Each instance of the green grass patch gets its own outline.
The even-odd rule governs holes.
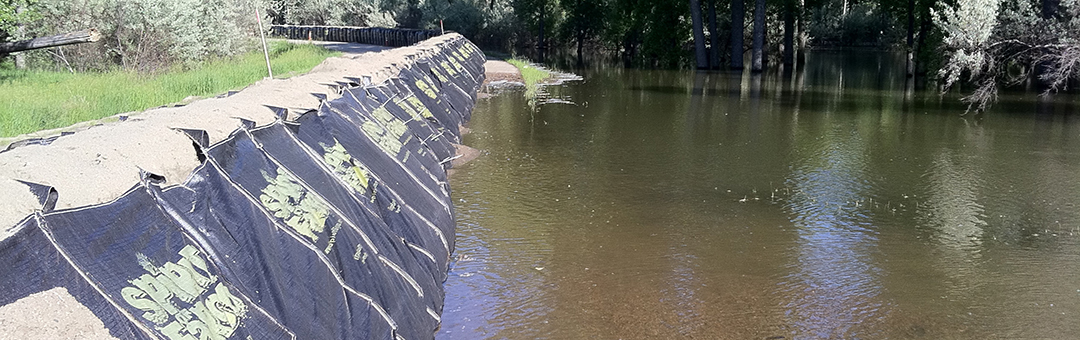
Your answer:
[[[552,76],[551,72],[536,67],[527,61],[518,59],[507,59],[506,61],[518,68],[525,83],[525,90],[524,95],[528,102],[529,106],[535,110],[537,106],[535,101],[540,93],[540,88],[539,84]]]
[[[551,73],[545,70],[534,67],[527,61],[516,59],[508,59],[507,62],[518,68],[527,87],[534,87],[539,83],[551,77]]]
[[[66,72],[13,70],[10,63],[0,65],[0,137],[9,137],[41,130],[63,127],[81,122],[94,120],[126,112],[139,111],[181,101],[191,96],[202,97],[215,95],[242,88],[266,77],[265,60],[261,49],[237,57],[206,62],[188,69],[176,68],[158,75],[148,75],[125,71],[70,73]],[[314,45],[271,42],[271,62],[276,78],[283,78],[307,72],[327,58],[341,54]]]

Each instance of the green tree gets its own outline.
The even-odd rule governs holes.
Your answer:
[[[969,104],[969,109],[984,110],[995,100],[1000,87],[1019,84],[1031,79],[1040,83],[1045,94],[1065,89],[1070,79],[1080,78],[1080,5],[1077,0],[1062,0],[1059,7],[1022,0],[968,0],[935,12],[935,22],[943,30],[946,61],[939,72],[946,90],[961,82],[969,82],[976,88],[962,99]]]
[[[37,14],[34,10],[35,0],[0,0],[0,42],[10,40],[26,38],[18,35],[17,31],[20,25],[24,25],[36,18]]]
[[[647,65],[654,67],[676,68],[682,66],[687,59],[688,55],[684,47],[691,39],[691,23],[684,19],[690,15],[687,2],[681,1],[655,0],[644,1],[647,5],[644,13],[646,26],[642,47]]]
[[[271,3],[270,15],[281,24],[310,25],[359,26],[384,27],[395,27],[397,23],[391,14],[384,11],[376,0],[276,0]]]
[[[517,17],[529,27],[531,31],[536,32],[535,46],[541,51],[541,60],[543,56],[543,51],[547,48],[546,39],[547,31],[556,25],[556,21],[561,13],[557,0],[512,0],[512,6]]]
[[[566,18],[562,25],[562,35],[573,40],[576,45],[577,57],[579,65],[582,61],[583,46],[587,40],[594,38],[605,29],[605,15],[608,10],[606,1],[600,0],[563,0],[559,2],[561,8],[566,14]]]
[[[21,13],[17,13],[17,9],[21,6],[26,6],[27,1],[23,0],[0,0],[0,41],[2,41],[11,35],[11,33],[16,27],[18,23],[23,22]]]
[[[680,67],[689,58],[684,47],[691,39],[691,21],[687,20],[690,14],[689,7],[685,1],[645,0],[614,0],[608,15],[609,25],[604,38],[620,51],[627,66],[638,65],[650,67]]]

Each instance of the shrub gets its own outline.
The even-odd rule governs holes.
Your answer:
[[[271,6],[275,11],[277,23],[284,23],[300,25],[364,26],[375,27],[393,27],[398,24],[391,15],[379,9],[375,0],[273,0]]]
[[[244,0],[38,0],[31,8],[39,18],[27,24],[30,35],[41,36],[70,32],[90,28],[97,28],[104,38],[96,43],[71,46],[35,52],[31,56],[37,65],[70,70],[100,70],[118,67],[128,70],[154,72],[177,64],[189,66],[199,61],[243,53],[254,47],[253,38],[258,34],[254,7]]]

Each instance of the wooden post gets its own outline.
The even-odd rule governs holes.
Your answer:
[[[264,52],[264,55],[269,76],[270,79],[273,79],[272,69],[269,57],[268,50],[265,37],[265,32],[263,31],[263,27],[261,23],[261,16],[259,12],[257,7],[255,7],[255,11],[263,48]]]
[[[31,39],[6,43],[0,43],[0,54],[7,54],[16,52],[74,44],[90,42],[94,42],[100,40],[100,35],[96,29],[89,29],[81,31]]]

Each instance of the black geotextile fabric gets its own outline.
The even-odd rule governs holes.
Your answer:
[[[202,163],[183,184],[163,188],[157,175],[143,173],[143,181],[113,202],[52,212],[58,193],[50,187],[25,182],[41,204],[41,211],[21,221],[12,236],[0,241],[0,258],[7,263],[0,272],[0,307],[30,295],[61,286],[98,317],[114,337],[132,339],[432,339],[440,324],[448,262],[454,247],[455,227],[446,174],[459,139],[459,125],[468,120],[483,74],[483,54],[465,39],[443,42],[433,56],[422,58],[388,82],[362,87],[345,85],[339,99],[328,101],[292,122],[279,121],[259,128],[246,124],[221,142],[208,146],[205,131],[184,130],[193,140]]]

